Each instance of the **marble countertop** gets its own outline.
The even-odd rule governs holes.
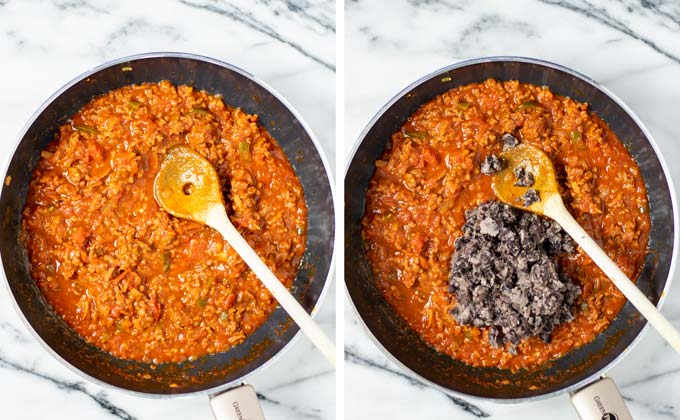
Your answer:
[[[680,186],[680,132],[678,104],[680,97],[680,3],[671,1],[544,0],[540,1],[396,0],[388,2],[357,0],[346,2],[345,150],[349,152],[358,135],[380,107],[405,86],[436,69],[469,58],[494,55],[515,55],[539,58],[563,64],[587,75],[609,88],[633,109],[652,133],[670,167],[674,183]],[[577,419],[567,395],[522,405],[498,405],[476,400],[453,398],[419,383],[392,364],[366,336],[352,310],[345,310],[345,404],[347,417],[355,420],[380,418],[399,419],[466,419],[479,418],[502,419]],[[680,419],[680,357],[651,329],[629,355],[608,373],[619,386],[635,419]],[[680,325],[680,273],[676,273],[676,278],[663,310],[676,326]]]
[[[334,167],[335,141],[335,2],[326,0],[245,2],[201,0],[147,1],[21,0],[0,0],[0,54],[3,58],[0,68],[0,126],[4,135],[0,145],[0,160],[5,162],[22,127],[41,103],[62,85],[83,72],[108,60],[132,54],[153,51],[181,51],[205,55],[226,61],[247,70],[272,86],[290,101],[315,131],[330,163]],[[207,397],[198,397],[155,400],[135,397],[91,384],[53,359],[28,332],[15,312],[6,288],[3,284],[0,288],[0,418],[9,420],[30,419],[212,419]],[[248,379],[258,390],[267,419],[335,419],[335,376],[333,370],[305,337],[301,337],[274,365]],[[332,338],[335,333],[335,285],[334,281],[316,319]]]

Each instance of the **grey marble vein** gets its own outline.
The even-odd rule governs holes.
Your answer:
[[[174,27],[166,25],[154,25],[142,18],[136,18],[126,22],[118,29],[108,36],[105,45],[108,47],[121,40],[121,38],[126,38],[136,34],[143,30],[152,30],[163,34],[174,41],[178,41],[183,38],[180,33]]]
[[[674,368],[676,369],[671,369],[663,372],[646,376],[636,380],[624,383],[618,386],[623,389],[658,379],[664,377],[675,374],[680,373],[680,368]]]
[[[432,11],[439,9],[445,9],[449,11],[463,11],[464,9],[465,1],[455,0],[406,0],[409,5],[413,7],[421,7],[426,8]],[[345,8],[350,8],[359,4],[360,3],[365,2],[365,0],[345,0]]]
[[[335,65],[328,62],[306,50],[298,43],[285,38],[273,28],[267,24],[259,20],[250,12],[244,10],[234,5],[214,2],[208,3],[199,3],[187,0],[179,0],[182,4],[196,9],[200,9],[226,17],[233,21],[240,23],[254,30],[288,46],[294,49],[304,56],[320,64],[331,71],[335,72]]]
[[[675,406],[671,405],[659,405],[655,403],[645,402],[624,395],[623,399],[628,403],[636,404],[646,409],[653,414],[669,418],[669,419],[676,420],[678,417],[674,414]]]
[[[108,414],[114,417],[125,420],[137,420],[137,418],[122,408],[118,407],[109,400],[107,394],[103,391],[96,393],[89,391],[82,382],[70,381],[62,380],[9,360],[0,356],[0,368],[3,368],[31,375],[40,379],[45,380],[68,392],[75,392],[84,394],[95,402]]]
[[[110,14],[107,10],[103,8],[97,7],[96,3],[91,2],[84,0],[57,0],[52,3],[60,10],[63,11],[76,11],[89,10],[101,14]]]
[[[667,18],[680,27],[680,2],[674,1],[652,0],[640,0],[639,3],[642,8],[647,9],[654,13]],[[667,11],[665,7],[672,8],[676,9],[671,12]]]
[[[346,361],[383,371],[406,380],[412,385],[420,389],[426,388],[426,385],[415,379],[407,375],[400,370],[396,370],[361,356],[356,353],[353,349],[346,347],[345,350],[345,359]],[[479,418],[486,418],[490,417],[490,413],[488,413],[477,406],[461,398],[445,394],[444,394],[453,404],[467,413]]]
[[[528,23],[520,21],[507,20],[496,14],[485,14],[476,19],[461,32],[453,44],[455,50],[459,53],[468,48],[469,48],[469,40],[473,37],[493,29],[502,29],[511,32],[521,34],[527,39],[538,38],[538,34],[534,30]]]
[[[394,48],[399,48],[403,45],[400,42],[383,37],[379,35],[374,31],[372,27],[364,25],[359,27],[358,30],[361,33],[373,44],[374,48],[380,48],[386,45],[390,46]]]
[[[12,30],[9,30],[3,33],[6,35],[6,39],[11,40],[15,48],[19,49],[26,46],[27,45],[27,41],[23,38],[18,35],[16,31]]]
[[[334,21],[332,17],[323,14],[319,15],[312,13],[310,6],[309,1],[305,0],[258,0],[257,2],[272,8],[277,16],[281,14],[281,8],[283,7],[293,13],[298,17],[308,21],[329,33],[335,33],[336,31]]]
[[[8,322],[2,321],[4,322],[0,322],[0,330],[4,331],[9,333],[14,341],[23,344],[31,342],[24,334],[23,332],[18,329]]]
[[[537,0],[548,5],[557,6],[583,15],[620,32],[645,44],[657,52],[680,64],[680,56],[677,55],[663,48],[653,41],[635,31],[623,22],[610,14],[604,8],[599,8],[587,1],[582,1],[580,6],[574,2],[570,2],[562,0]]]
[[[313,408],[308,410],[303,410],[298,407],[294,405],[289,404],[285,404],[280,401],[272,399],[260,393],[257,393],[258,399],[263,402],[271,404],[288,410],[292,413],[295,414],[295,418],[302,418],[316,420],[322,420],[321,411]]]
[[[302,383],[309,381],[314,380],[327,375],[331,375],[336,372],[331,370],[327,370],[320,372],[314,374],[301,377],[294,379],[294,380],[270,387],[267,387],[267,391],[269,392],[282,389]]]
[[[287,1],[286,3],[289,10],[293,12],[299,16],[312,21],[316,23],[324,29],[332,33],[336,32],[334,24],[328,21],[319,18],[307,12],[306,2]]]
[[[426,6],[428,7],[437,6],[441,6],[450,10],[455,10],[460,11],[464,10],[462,6],[456,2],[452,2],[447,0],[408,0],[408,2],[414,6],[418,7],[422,7]]]

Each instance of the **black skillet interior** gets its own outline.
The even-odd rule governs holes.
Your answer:
[[[345,280],[350,297],[364,323],[385,350],[407,368],[425,380],[457,393],[504,400],[537,396],[559,391],[578,383],[604,368],[618,356],[639,334],[645,323],[628,302],[610,327],[592,342],[566,355],[554,363],[534,372],[521,371],[516,374],[495,368],[473,368],[435,351],[407,326],[373,286],[372,275],[363,251],[360,221],[364,211],[366,190],[374,169],[374,162],[383,152],[390,137],[421,105],[455,86],[484,81],[487,77],[549,86],[553,92],[587,103],[618,135],[640,166],[649,195],[652,225],[649,246],[650,252],[637,285],[653,302],[657,302],[668,278],[673,251],[674,230],[672,201],[664,171],[645,134],[627,112],[606,94],[589,82],[563,70],[531,61],[490,60],[444,69],[416,85],[388,107],[367,130],[349,166],[345,180]]]
[[[243,108],[246,112],[259,115],[260,122],[281,145],[302,182],[309,211],[307,248],[292,291],[308,311],[313,308],[320,296],[330,269],[334,234],[334,213],[330,183],[322,160],[310,136],[291,111],[276,97],[244,74],[212,60],[177,55],[136,58],[101,69],[74,84],[59,95],[38,115],[21,140],[8,168],[11,183],[3,188],[0,198],[0,212],[3,216],[0,232],[0,251],[5,272],[11,291],[23,315],[40,337],[56,354],[89,376],[112,385],[141,393],[158,394],[181,394],[223,387],[252,371],[270,359],[290,341],[298,329],[281,308],[277,309],[270,318],[243,343],[228,351],[181,363],[162,364],[154,367],[148,364],[118,359],[83,341],[51,308],[30,277],[25,249],[20,243],[21,214],[32,173],[39,159],[41,150],[53,139],[57,128],[95,96],[129,84],[169,80],[176,85],[186,84],[223,96],[225,103]]]

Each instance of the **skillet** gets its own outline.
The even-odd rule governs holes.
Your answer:
[[[631,110],[611,93],[594,81],[566,67],[536,59],[516,57],[489,57],[462,62],[438,70],[413,83],[395,96],[374,116],[360,136],[351,154],[345,177],[345,284],[351,302],[368,335],[389,359],[416,378],[450,395],[482,398],[497,402],[523,402],[545,398],[568,392],[574,393],[594,383],[638,342],[647,323],[628,302],[610,326],[593,341],[536,370],[514,372],[496,368],[479,368],[470,366],[437,352],[423,341],[390,306],[374,286],[373,277],[365,255],[361,235],[361,223],[369,181],[375,169],[374,162],[381,156],[391,135],[423,104],[456,86],[481,82],[487,79],[512,80],[548,87],[555,93],[588,103],[619,137],[639,165],[648,192],[652,225],[645,264],[637,284],[653,303],[660,305],[670,285],[674,270],[678,244],[678,218],[675,194],[667,168],[651,136]],[[618,394],[610,381],[602,381],[600,388],[590,388],[602,401],[606,393]]]
[[[149,53],[119,59],[102,65],[74,79],[49,98],[27,123],[7,164],[0,199],[1,228],[0,233],[0,256],[7,285],[22,319],[38,340],[52,355],[74,371],[91,381],[104,386],[111,386],[139,396],[161,397],[215,393],[231,388],[276,359],[295,337],[299,329],[280,307],[252,334],[241,344],[226,351],[179,363],[151,364],[117,358],[87,343],[56,314],[29,275],[26,251],[20,241],[21,217],[30,180],[43,148],[54,139],[57,128],[94,97],[129,84],[169,80],[176,85],[186,84],[222,96],[226,104],[243,108],[245,112],[258,115],[260,122],[280,144],[302,183],[309,212],[307,247],[291,292],[309,313],[320,303],[327,290],[328,277],[332,271],[334,236],[334,207],[330,171],[317,141],[305,123],[286,101],[268,86],[248,73],[232,65],[210,58],[185,53]]]

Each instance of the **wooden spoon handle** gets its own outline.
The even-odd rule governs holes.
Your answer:
[[[313,321],[311,317],[260,258],[229,220],[223,206],[219,205],[211,208],[206,217],[206,224],[220,232],[224,238],[236,251],[244,261],[268,289],[283,308],[335,368],[336,363],[335,354],[335,346],[317,324]]]
[[[680,333],[661,313],[607,255],[570,214],[564,205],[559,195],[554,195],[545,200],[543,204],[544,214],[559,223],[564,229],[579,245],[584,251],[609,278],[622,293],[676,351],[680,352]]]

